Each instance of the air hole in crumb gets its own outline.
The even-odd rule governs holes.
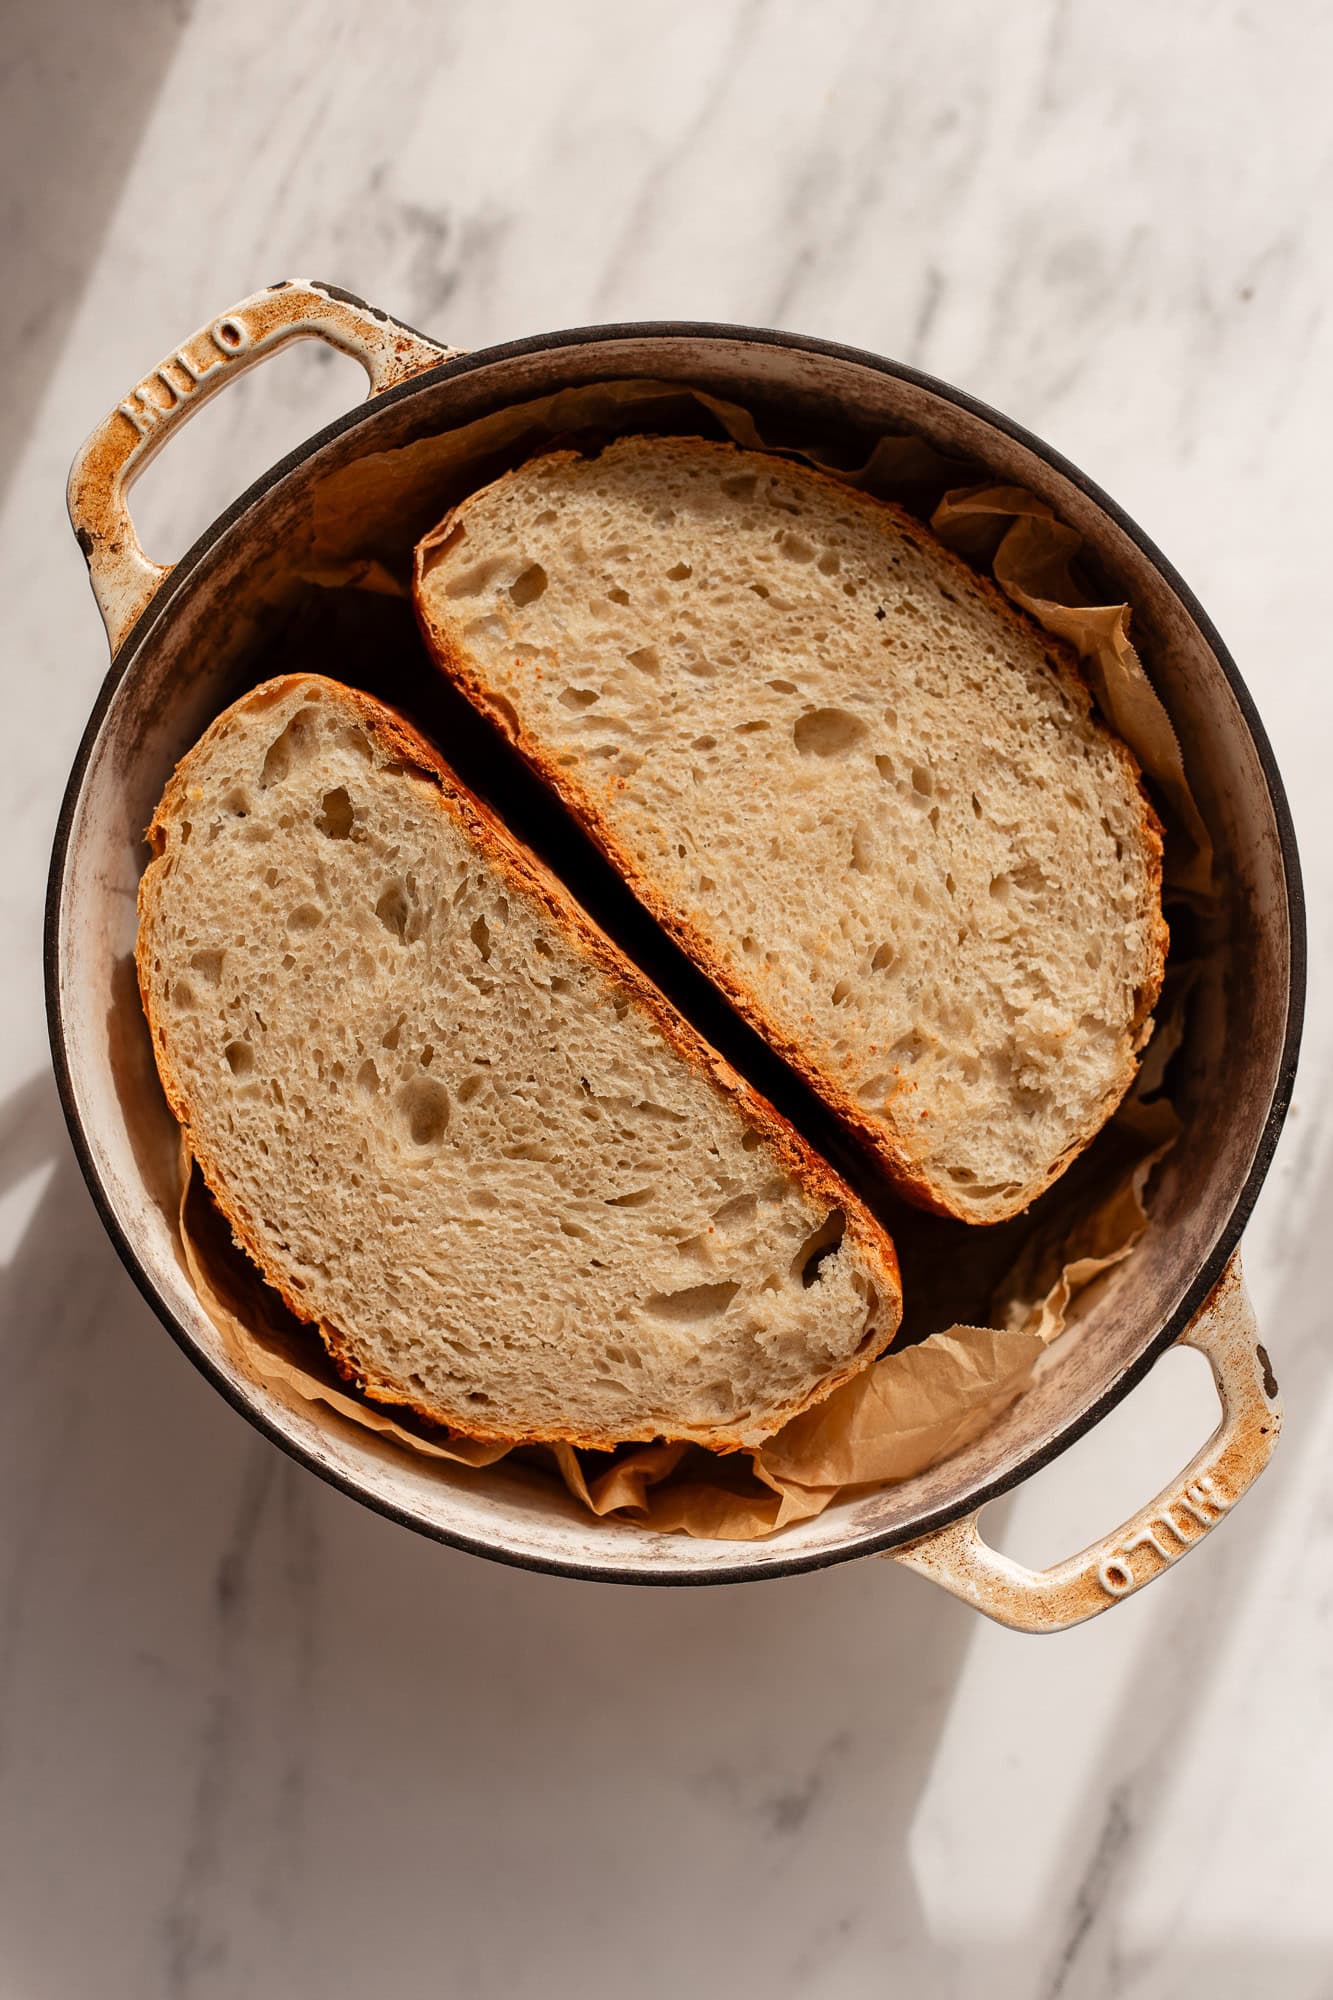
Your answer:
[[[873,832],[866,820],[859,820],[853,829],[851,859],[853,871],[869,875],[873,869]]]
[[[818,557],[817,568],[819,572],[827,576],[836,575],[840,567],[840,557],[835,551],[827,550]]]
[[[886,970],[891,967],[896,956],[894,944],[886,940],[878,946],[871,960],[871,970],[876,971]]]
[[[768,681],[767,686],[776,691],[786,694],[796,694],[798,690],[795,684],[784,678],[775,678]]]
[[[507,567],[507,559],[501,556],[487,558],[452,576],[445,584],[446,595],[451,599],[472,598],[481,596]]]
[[[381,1086],[380,1077],[374,1059],[367,1058],[361,1064],[357,1072],[356,1085],[363,1094],[370,1096],[378,1092]]]
[[[314,729],[314,711],[302,707],[291,719],[269,748],[261,768],[260,783],[265,789],[286,779],[294,768],[309,755],[313,747]]]
[[[976,793],[974,791],[971,795],[971,804],[974,815],[977,819],[983,818],[983,809]]]
[[[793,727],[793,738],[799,754],[824,758],[845,756],[867,735],[866,725],[860,718],[848,711],[837,708],[823,708],[805,712],[797,719]]]
[[[892,760],[886,755],[877,755],[874,760],[876,769],[879,775],[884,782],[891,784],[895,783],[896,779],[895,769]]]
[[[631,600],[628,592],[619,586],[608,589],[607,596],[610,601],[622,606],[627,606]]]
[[[643,1310],[652,1318],[669,1323],[686,1324],[717,1317],[724,1313],[741,1288],[739,1284],[731,1280],[688,1287],[678,1291],[654,1293],[645,1298]]]
[[[473,1072],[462,1079],[457,1088],[457,1097],[459,1102],[463,1104],[469,1103],[481,1089],[485,1081],[484,1075],[477,1072]]]
[[[489,962],[492,950],[492,940],[490,930],[484,915],[479,915],[470,927],[469,936],[484,962]]]
[[[422,1076],[413,1079],[400,1090],[398,1101],[399,1109],[412,1144],[423,1149],[439,1145],[449,1122],[449,1098],[444,1086],[437,1080]]]
[[[720,483],[721,491],[730,498],[747,499],[754,495],[757,485],[757,475],[750,473],[737,473],[723,478]]]
[[[509,587],[509,594],[515,606],[522,608],[535,601],[545,592],[548,582],[547,574],[541,564],[533,563],[523,570]]]
[[[606,1198],[606,1205],[624,1208],[636,1208],[649,1204],[654,1198],[656,1190],[652,1184],[622,1194]]]
[[[576,710],[586,709],[598,701],[600,697],[597,691],[582,688],[566,687],[560,693],[558,698],[563,706]]]
[[[1011,885],[1009,877],[1005,873],[992,878],[989,888],[990,896],[1000,904],[1007,904],[1010,899]]]
[[[852,993],[852,985],[850,981],[843,979],[837,982],[832,990],[831,996],[832,1004],[836,1006],[843,1005]]]
[[[375,906],[375,915],[387,931],[400,940],[405,940],[410,910],[407,896],[403,883],[393,880],[382,891]]]
[[[224,1050],[225,1058],[234,1076],[242,1077],[250,1073],[254,1066],[254,1053],[249,1043],[243,1040],[237,1040],[228,1044]]]
[[[467,621],[463,628],[465,638],[475,643],[493,642],[503,645],[508,635],[508,629],[503,618],[494,612],[479,615]]]
[[[637,1115],[656,1121],[662,1121],[677,1124],[684,1124],[688,1122],[684,1115],[648,1098],[643,1098],[634,1104],[633,1108]]]
[[[199,950],[192,954],[190,961],[191,968],[199,972],[208,985],[215,987],[219,985],[224,955],[221,950]]]
[[[841,1210],[834,1210],[800,1247],[792,1264],[792,1275],[799,1273],[803,1287],[808,1290],[819,1280],[824,1263],[836,1253],[844,1237],[846,1225],[845,1216]]]
[[[913,789],[921,796],[930,796],[933,791],[933,779],[929,770],[924,766],[913,766],[911,776]]]
[[[741,1142],[743,1150],[750,1152],[760,1149],[764,1142],[763,1135],[752,1128],[743,1133]]]
[[[323,798],[321,810],[315,821],[318,830],[329,838],[341,840],[350,836],[354,822],[354,814],[349,795],[345,787],[338,787],[326,793]]]
[[[689,579],[692,575],[692,566],[680,560],[670,568],[666,573],[668,580],[680,582]]]
[[[323,921],[324,913],[318,905],[308,902],[299,905],[289,913],[286,922],[288,930],[299,933],[309,932],[320,925]]]
[[[770,598],[771,594],[769,587],[762,583],[750,583],[747,588],[760,599],[766,600]]]
[[[659,676],[661,671],[660,657],[655,647],[646,646],[629,653],[626,657],[629,663],[639,670],[653,677]]]

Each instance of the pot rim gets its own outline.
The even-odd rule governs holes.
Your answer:
[[[76,1158],[97,1212],[128,1274],[174,1341],[226,1401],[291,1458],[371,1510],[437,1542],[505,1565],[584,1581],[681,1586],[739,1583],[795,1575],[891,1551],[965,1516],[1013,1490],[1096,1426],[1134,1388],[1199,1311],[1235,1250],[1268,1172],[1290,1106],[1303,1026],[1307,973],[1307,930],[1304,895],[1293,819],[1273,750],[1248,688],[1216,627],[1189,585],[1133,518],[1065,455],[981,399],[919,369],[850,345],[776,329],[724,322],[653,320],[584,325],[458,353],[357,405],[280,458],[223,510],[180,558],[112,656],[77,751],[57,817],[45,902],[43,948],[47,1026],[59,1099]],[[1226,1223],[1171,1316],[1106,1391],[1017,1465],[956,1503],[938,1507],[909,1524],[867,1533],[851,1544],[713,1568],[686,1566],[599,1566],[521,1553],[423,1519],[319,1460],[286,1434],[274,1418],[245,1400],[232,1380],[198,1349],[155,1285],[103,1190],[74,1094],[59,989],[60,914],[69,841],[88,765],[104,716],[132,668],[145,636],[160,622],[211,549],[253,505],[319,449],[422,389],[506,360],[597,343],[667,338],[725,341],[781,347],[824,356],[903,381],[961,409],[1025,448],[1090,499],[1140,551],[1192,618],[1222,670],[1258,754],[1278,834],[1289,929],[1287,1013],[1275,1088],[1249,1169]]]

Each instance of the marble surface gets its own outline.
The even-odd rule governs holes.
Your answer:
[[[1327,1857],[1333,1837],[1333,1418],[1322,1263],[1329,1226],[1333,688],[1315,596],[1328,570],[1331,16],[1315,0],[919,7],[902,0],[383,1],[379,3],[17,0],[0,59],[4,357],[13,384],[0,449],[6,863],[0,879],[0,1341],[0,1992],[14,2000],[582,1994],[592,1982],[653,1997],[698,1984],[778,1996],[992,1996],[992,2000],[1314,2000],[1333,1991]],[[106,660],[61,499],[67,461],[88,427],[187,331],[279,274],[336,279],[461,346],[594,319],[666,315],[776,323],[893,353],[964,384],[1047,436],[1120,498],[1193,581],[1235,651],[1275,741],[1302,840],[1311,907],[1312,1009],[1296,1109],[1248,1238],[1250,1281],[1288,1401],[1289,1432],[1258,1492],[1167,1581],[1064,1639],[1016,1639],[887,1564],[694,1594],[607,1589],[511,1573],[419,1542],[324,1487],[244,1427],[179,1356],[122,1273],[76,1173],[48,1073],[38,974],[42,880],[61,786]],[[1104,1428],[995,1512],[990,1531],[1025,1560],[1053,1560],[1124,1514],[1185,1460],[1213,1420],[1202,1364],[1171,1356]],[[148,473],[135,505],[150,550],[171,558],[245,479],[360,392],[355,369],[304,349],[247,379]]]

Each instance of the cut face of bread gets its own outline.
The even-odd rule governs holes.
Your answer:
[[[176,771],[149,832],[155,855],[141,883],[138,969],[161,1077],[207,1183],[243,1245],[366,1392],[479,1436],[602,1444],[660,1436],[730,1446],[757,1441],[880,1352],[899,1323],[900,1299],[892,1244],[853,1195],[679,1017],[535,861],[495,824],[428,746],[386,708],[325,680],[301,676],[268,683],[223,714]]]
[[[418,552],[418,613],[438,661],[475,703],[489,710],[677,940],[922,1204],[973,1222],[994,1221],[1024,1209],[1099,1129],[1131,1081],[1164,964],[1159,832],[1130,755],[1096,720],[1073,660],[906,515],[820,474],[772,457],[694,440],[629,438],[588,459],[568,452],[537,458],[461,504]]]

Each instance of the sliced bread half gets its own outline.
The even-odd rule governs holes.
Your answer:
[[[494,718],[587,829],[662,924],[881,1159],[909,1198],[970,1222],[993,1222],[1024,1209],[1100,1129],[1132,1079],[1162,976],[1166,937],[1160,906],[1161,834],[1130,753],[1097,720],[1073,658],[903,512],[801,465],[695,439],[623,438],[592,458],[566,451],[538,457],[461,503],[418,549],[416,603],[428,643],[457,686]]]
[[[602,1445],[661,1436],[729,1447],[756,1442],[866,1364],[892,1337],[902,1304],[892,1243],[859,1201],[601,934],[563,888],[465,790],[435,752],[388,708],[325,679],[289,675],[247,694],[213,724],[170,781],[148,835],[154,852],[140,890],[139,976],[161,1079],[205,1180],[244,1248],[367,1394],[478,1436]]]

